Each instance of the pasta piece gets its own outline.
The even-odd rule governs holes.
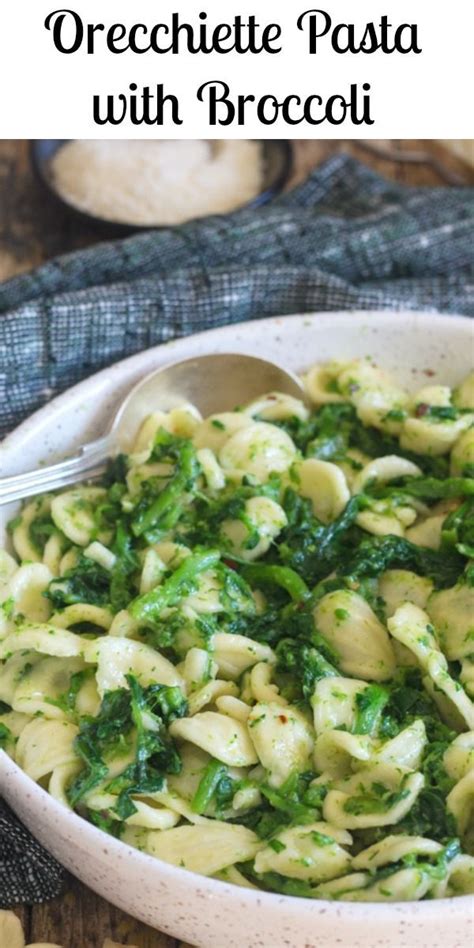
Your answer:
[[[3,602],[9,591],[9,583],[18,569],[18,565],[15,559],[5,550],[0,549],[0,601]]]
[[[238,679],[245,670],[262,661],[273,663],[276,661],[275,654],[269,646],[260,643],[241,635],[225,633],[216,633],[213,639],[213,658],[217,665],[219,674],[227,678]]]
[[[121,841],[126,844],[137,849],[142,852],[146,852],[146,846],[149,831],[141,827],[130,826],[125,824],[121,833]]]
[[[18,764],[33,780],[38,781],[51,774],[59,766],[75,762],[77,758],[73,746],[74,740],[78,733],[78,728],[70,722],[35,718],[25,726],[18,739],[15,754],[15,759]]]
[[[357,525],[367,532],[377,536],[384,536],[388,535],[401,536],[405,534],[404,526],[394,512],[385,510],[385,504],[373,504],[373,509],[369,509],[359,513],[356,519]],[[376,509],[377,506],[382,509]]]
[[[117,558],[113,552],[101,543],[97,541],[93,541],[84,551],[84,555],[97,563],[107,570],[112,570],[116,562]]]
[[[49,780],[48,791],[56,800],[68,809],[72,809],[67,793],[69,787],[73,781],[83,769],[83,763],[78,759],[70,760],[63,764],[60,764],[53,769]]]
[[[453,779],[457,781],[461,780],[469,772],[474,769],[474,731],[469,731],[457,736],[448,747],[443,756],[443,764],[449,776]]]
[[[452,860],[448,865],[445,877],[441,880],[433,885],[430,895],[434,898],[447,898],[462,895],[474,895],[474,857],[467,855],[459,855]]]
[[[402,820],[410,810],[424,785],[424,778],[422,774],[402,767],[377,762],[364,770],[336,782],[331,787],[323,803],[323,815],[325,820],[340,828],[352,830],[394,825]]]
[[[181,600],[181,609],[187,609],[199,614],[216,614],[225,610],[222,601],[222,587],[219,578],[214,570],[210,570],[201,573],[196,583],[197,587],[195,591]]]
[[[249,674],[249,682],[253,700],[258,703],[270,703],[286,706],[288,702],[279,692],[278,686],[271,682],[272,672],[271,666],[265,662],[260,662],[253,666]]]
[[[223,413],[215,414],[204,420],[198,427],[193,436],[193,441],[195,446],[198,450],[205,448],[212,450],[217,457],[220,451],[233,435],[242,429],[250,427],[253,423],[251,418],[242,412],[225,412]]]
[[[215,874],[214,878],[224,882],[255,890],[258,890],[258,887],[247,880],[245,876],[234,866],[230,866]]]
[[[53,625],[39,624],[20,626],[18,629],[7,636],[0,644],[0,659],[4,659],[14,652],[29,650],[33,650],[42,654],[66,658],[80,656],[84,653],[88,643],[79,636],[67,630],[60,629]]]
[[[416,868],[405,868],[384,877],[383,880],[373,882],[365,887],[347,893],[343,896],[347,901],[362,902],[392,902],[417,901],[423,898],[432,887],[432,879],[429,873],[422,873]]]
[[[15,748],[17,740],[25,726],[32,720],[29,715],[19,713],[15,711],[12,711],[0,714],[0,735],[1,739],[0,746],[7,754],[13,758],[15,753]]]
[[[150,548],[145,552],[142,567],[139,590],[141,596],[160,584],[167,569],[166,565],[154,549]]]
[[[109,938],[106,938],[103,943],[102,948],[127,948],[127,946],[122,943],[118,943],[114,941]],[[39,945],[35,946],[27,946],[27,948],[59,948],[59,946],[43,946]],[[130,945],[129,944],[128,948],[138,948],[138,946]]]
[[[436,550],[440,549],[441,543],[443,525],[447,515],[444,513],[433,516],[424,519],[406,531],[406,538],[411,542],[419,546]]]
[[[204,649],[193,647],[187,653],[183,662],[180,667],[180,672],[186,685],[188,691],[194,691],[204,685],[216,676],[218,669],[217,663],[213,661],[209,652]]]
[[[77,564],[79,556],[78,548],[72,548],[65,553],[62,557],[60,561],[59,568],[59,576],[61,577],[65,575],[68,571],[75,568]]]
[[[259,759],[268,772],[268,781],[273,786],[279,787],[292,771],[303,771],[307,766],[313,745],[313,735],[311,726],[301,712],[291,706],[283,707],[277,703],[255,704],[251,711],[248,720],[248,730]]]
[[[193,716],[209,705],[217,704],[220,697],[229,696],[236,700],[239,690],[235,682],[216,679],[208,682],[189,696],[188,701],[188,712],[189,716]]]
[[[14,549],[21,561],[27,561],[35,563],[41,561],[41,554],[31,538],[30,531],[30,527],[34,520],[45,515],[50,511],[51,504],[51,500],[48,496],[36,498],[30,502],[22,509],[20,517],[14,522],[14,526],[12,532],[12,541]]]
[[[84,670],[86,664],[79,658],[71,658],[43,657],[22,675],[16,686],[11,703],[15,711],[31,715],[40,714],[47,718],[61,720],[67,720],[68,716],[60,700],[68,690],[72,675]]]
[[[320,884],[311,891],[314,898],[323,899],[349,899],[352,893],[358,890],[364,889],[369,884],[371,877],[369,873],[357,872],[359,873],[351,873],[340,878],[331,880],[327,882]]]
[[[440,691],[455,709],[468,728],[474,728],[474,706],[461,687],[449,676],[447,660],[439,649],[433,634],[428,615],[416,606],[406,603],[398,609],[388,621],[388,628],[394,637],[413,652],[422,668],[427,672],[427,678],[433,683],[433,699],[439,704],[438,696]],[[440,707],[443,714],[444,705]]]
[[[12,616],[21,615],[28,621],[35,623],[47,622],[51,613],[51,604],[43,594],[54,577],[46,565],[38,563],[22,565],[14,574],[9,583],[9,596],[13,599]]]
[[[287,394],[275,391],[270,393],[247,404],[243,409],[244,414],[271,422],[297,418],[303,421],[307,420],[309,415],[309,411],[301,400]]]
[[[320,774],[331,780],[349,775],[362,764],[370,761],[374,755],[374,740],[367,735],[351,734],[345,731],[329,730],[323,733],[316,739],[313,758],[316,771]]]
[[[356,702],[357,696],[362,694],[367,688],[367,681],[349,678],[337,677],[322,678],[316,683],[314,693],[311,699],[313,711],[315,732],[319,735],[329,730],[340,728],[350,731],[354,728],[356,719]]]
[[[446,803],[448,810],[455,818],[459,834],[466,844],[466,848],[471,849],[474,842],[474,769],[470,769],[456,784],[448,795]]]
[[[17,685],[23,675],[41,660],[41,656],[32,651],[26,651],[19,650],[6,659],[6,660],[0,667],[0,701],[5,703],[11,707]]]
[[[45,566],[47,566],[53,576],[58,577],[60,573],[60,566],[65,544],[65,538],[57,531],[55,531],[46,542],[43,552],[43,562]]]
[[[395,656],[386,630],[366,601],[356,593],[348,590],[340,590],[325,595],[316,606],[313,613],[316,628],[321,632],[338,657],[338,666],[344,675],[376,681],[384,681],[392,677],[395,671]]]
[[[190,403],[184,403],[166,413],[161,411],[156,411],[148,415],[143,422],[133,444],[133,454],[149,454],[151,450],[157,434],[161,429],[183,437],[191,437],[196,429],[202,421],[202,416],[196,407]]]
[[[184,403],[170,410],[168,415],[170,431],[177,436],[185,438],[191,438],[199,426],[202,421],[202,416],[196,406],[191,403]]]
[[[399,834],[401,835],[390,835],[360,852],[353,858],[352,865],[354,869],[370,870],[393,863],[397,863],[408,856],[434,856],[443,849],[441,844],[433,840],[421,837]]]
[[[433,589],[433,583],[429,578],[419,576],[410,570],[397,569],[388,570],[381,575],[378,585],[379,593],[385,604],[385,613],[387,618],[393,615],[397,608],[406,602],[410,602],[422,609],[426,607],[428,599]]]
[[[392,739],[384,742],[378,741],[365,734],[351,734],[345,731],[337,730],[326,731],[318,737],[315,744],[314,763],[317,771],[328,776],[332,779],[346,776],[359,769],[368,762],[398,765],[409,770],[414,770],[421,766],[423,753],[426,743],[426,733],[424,723],[418,719]]]
[[[287,524],[286,514],[281,506],[272,499],[264,497],[253,497],[246,501],[244,515],[246,520],[224,520],[221,530],[225,539],[229,542],[231,553],[250,562],[265,554],[271,546],[272,542]],[[254,532],[259,538],[254,542]],[[250,541],[253,545],[249,546]]]
[[[106,498],[106,492],[103,488],[82,486],[55,496],[51,503],[51,516],[56,526],[76,545],[86,547],[94,537],[96,526],[94,514],[95,507]]]
[[[313,511],[318,519],[327,524],[337,518],[343,511],[350,498],[350,492],[344,474],[335,464],[313,458],[309,458],[296,465],[294,471],[299,483],[299,494],[311,500]]]
[[[422,720],[416,720],[397,735],[377,748],[374,754],[374,760],[404,767],[415,771],[421,766],[423,754],[427,741],[425,726]]]
[[[296,449],[289,435],[284,431],[266,422],[254,422],[247,427],[243,427],[230,437],[219,451],[219,461],[226,473],[239,479],[245,476],[253,476],[259,484],[267,481],[271,473],[282,473],[288,470],[295,459]]]
[[[213,757],[227,765],[239,767],[248,766],[258,762],[258,758],[245,725],[241,722],[222,714],[210,711],[197,713],[193,717],[183,718],[173,721],[169,729],[172,736],[191,742],[206,751]]]
[[[185,686],[183,680],[175,667],[157,651],[146,645],[127,638],[122,639],[117,637],[105,637],[84,643],[84,657],[86,662],[97,664],[97,672],[96,676],[99,693],[102,698],[107,691],[127,687],[126,674],[132,674],[139,678],[143,686],[155,683],[173,686]]]
[[[25,948],[25,941],[21,924],[20,919],[11,911],[0,910],[0,945],[10,948]]]
[[[244,723],[247,723],[248,718],[251,709],[248,704],[231,694],[232,695],[222,695],[216,698],[215,704],[219,712]]]
[[[452,449],[450,459],[450,472],[451,476],[469,476],[469,472],[474,471],[474,425],[459,436]]]
[[[367,360],[357,360],[347,364],[338,377],[338,383],[339,391],[346,395],[355,407],[358,416],[365,425],[371,425],[393,434],[398,434],[401,427],[400,415],[405,409],[408,403],[408,398],[405,392],[397,386],[379,369]]]
[[[197,458],[200,465],[208,488],[213,491],[219,491],[225,487],[225,475],[213,451],[209,448],[201,448],[197,453]]]
[[[427,410],[431,407],[451,407],[451,390],[444,386],[429,386],[419,391],[412,400],[412,407],[416,417],[408,417],[404,422],[400,438],[400,444],[403,450],[412,450],[420,454],[427,454],[433,456],[443,455],[449,452],[459,437],[472,423],[473,417],[465,413],[456,419],[444,420],[435,416],[430,415]]]
[[[427,612],[437,631],[441,647],[449,660],[461,660],[474,652],[474,588],[465,583],[460,582],[454,587],[435,592],[430,597],[427,604]]]
[[[282,830],[273,838],[271,843],[257,853],[254,865],[256,873],[276,872],[283,876],[306,881],[315,884],[344,875],[350,869],[352,860],[350,855],[344,847],[352,844],[352,837],[348,832],[332,826],[323,821]]]
[[[108,632],[110,636],[122,638],[136,638],[138,635],[140,627],[140,623],[131,616],[128,610],[120,610],[114,617]]]
[[[180,773],[167,776],[167,784],[170,791],[174,792],[187,802],[191,802],[198,788],[203,772],[211,759],[209,754],[193,743],[181,742],[180,747],[180,754],[182,765]]]
[[[333,361],[322,365],[318,364],[312,367],[303,378],[306,390],[313,403],[319,405],[344,402],[345,398],[339,388],[338,379],[346,364],[341,362]]]
[[[263,845],[256,834],[242,826],[215,820],[203,826],[183,826],[161,832],[150,832],[147,839],[147,851],[158,858],[202,875],[211,876],[231,865],[252,860]]]
[[[166,830],[172,828],[179,822],[180,816],[175,812],[160,805],[154,805],[154,794],[150,794],[145,801],[134,794],[132,800],[136,811],[123,821],[128,825],[153,830]],[[109,819],[120,819],[114,811],[119,797],[111,793],[103,792],[93,792],[88,794],[85,799],[88,809],[102,813],[106,813]]]
[[[350,448],[345,452],[344,459],[340,460],[334,461],[345,476],[346,482],[351,492],[353,492],[353,486],[359,472],[370,460],[369,456],[357,448]]]
[[[262,803],[262,796],[257,787],[247,786],[238,791],[234,796],[232,800],[232,807],[234,811],[239,812],[248,810],[260,806]]]
[[[474,699],[474,661],[472,655],[463,659],[461,663],[460,681],[468,695]]]
[[[161,428],[169,431],[169,416],[164,412],[160,411],[156,411],[147,415],[140,427],[133,443],[133,450],[134,454],[145,452],[150,452],[157,434]]]
[[[354,494],[360,493],[368,483],[384,484],[393,480],[408,476],[419,477],[422,473],[420,468],[412,462],[396,455],[387,455],[370,461],[357,475],[354,481],[352,489]]]
[[[474,372],[465,378],[461,384],[453,391],[453,401],[456,406],[460,408],[469,409],[474,411]]]
[[[162,542],[155,544],[153,548],[164,563],[168,569],[174,570],[181,565],[185,558],[191,555],[191,550],[183,544],[170,541],[162,541]]]

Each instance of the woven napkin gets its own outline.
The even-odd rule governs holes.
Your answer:
[[[203,219],[176,228],[147,232],[124,240],[107,243],[53,260],[27,275],[14,278],[0,286],[0,436],[56,394],[116,360],[177,337],[221,325],[261,317],[321,310],[429,310],[474,315],[474,291],[472,241],[474,210],[473,188],[408,188],[383,179],[349,157],[337,156],[316,170],[303,185],[263,208]],[[0,906],[49,898],[61,887],[61,871],[3,808],[0,812]]]

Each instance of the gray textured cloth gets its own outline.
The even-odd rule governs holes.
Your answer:
[[[338,156],[321,167],[299,188],[260,210],[244,210],[226,217],[207,218],[176,228],[150,232],[62,257],[0,286],[0,436],[55,394],[118,359],[175,337],[223,324],[272,315],[313,310],[362,309],[425,309],[474,315],[472,239],[473,192],[466,188],[408,188],[386,181],[348,157]]]
[[[30,904],[44,901],[57,895],[61,890],[64,880],[64,873],[60,865],[35,841],[0,799],[0,909],[10,908],[16,905],[26,903]]]
[[[302,186],[264,208],[201,220],[177,228],[150,232],[62,257],[0,286],[0,435],[57,393],[116,360],[169,339],[227,323],[268,316],[315,310],[366,309],[433,310],[474,315],[472,228],[474,209],[472,188],[407,188],[385,181],[352,159],[338,156],[316,170]],[[48,898],[59,889],[62,873],[3,808],[0,812],[0,905]]]

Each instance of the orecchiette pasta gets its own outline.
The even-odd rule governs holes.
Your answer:
[[[145,418],[128,454],[112,461],[105,481],[39,497],[26,504],[11,524],[11,551],[0,551],[0,747],[64,806],[150,855],[228,883],[306,897],[391,902],[467,894],[474,890],[474,576],[473,379],[455,388],[430,384],[411,397],[367,358],[312,367],[305,377],[307,402],[274,391],[240,408],[204,419],[191,404]]]

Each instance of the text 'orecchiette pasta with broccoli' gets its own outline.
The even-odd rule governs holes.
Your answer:
[[[432,384],[410,395],[368,359],[314,366],[305,376],[306,402],[272,392],[248,405],[203,419],[192,404],[145,418],[130,455],[112,459],[102,481],[39,497],[27,503],[10,524],[11,552],[0,551],[0,745],[33,780],[97,827],[152,855],[186,869],[235,884],[294,896],[357,901],[405,901],[474,893],[474,401],[472,377],[454,389]]]

